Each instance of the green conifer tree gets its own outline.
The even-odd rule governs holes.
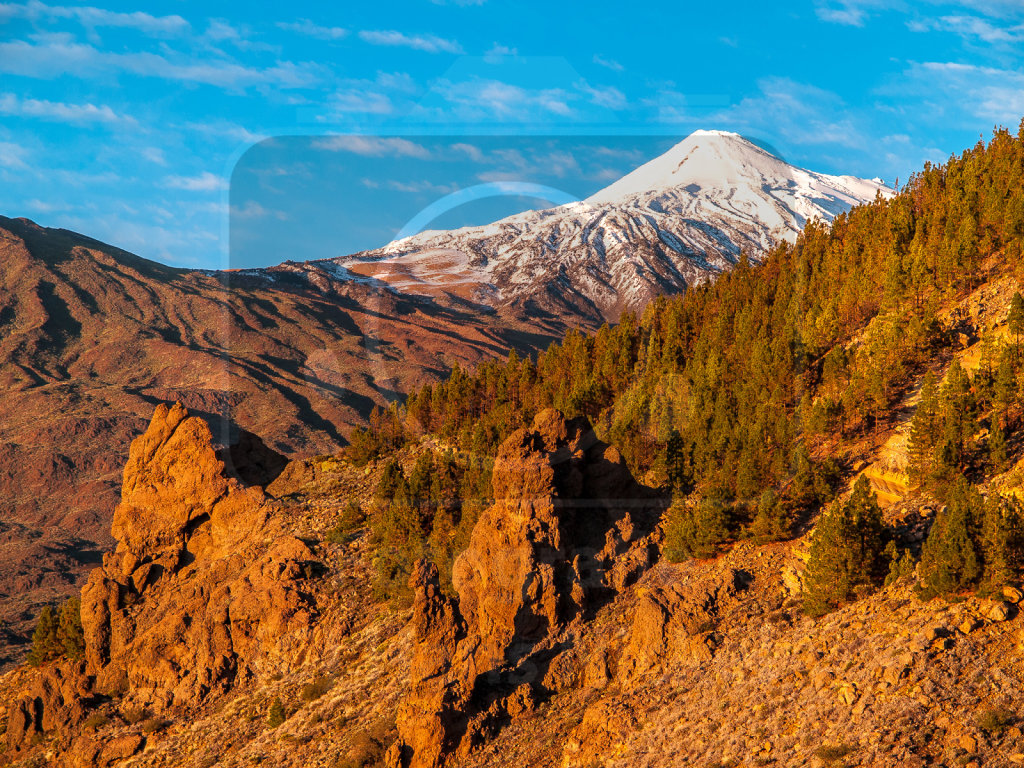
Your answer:
[[[33,643],[27,659],[30,665],[39,666],[56,658],[64,651],[58,637],[59,619],[51,606],[47,605],[42,608],[37,624],[33,633]]]
[[[58,622],[57,635],[61,647],[61,651],[64,656],[72,660],[78,660],[82,658],[85,648],[83,627],[81,620],[81,608],[80,599],[75,596],[65,601],[61,608]]]
[[[1020,347],[1020,337],[1024,330],[1024,298],[1019,292],[1015,292],[1011,300],[1010,308],[1007,322],[1008,328],[1014,337],[1014,349],[1018,360],[1019,359]]]
[[[919,571],[923,596],[927,598],[959,592],[975,584],[982,574],[982,561],[977,541],[980,519],[984,507],[980,493],[963,478],[959,478],[951,491],[948,504],[938,512],[923,546]]]
[[[986,501],[981,529],[981,547],[984,558],[984,566],[982,580],[983,591],[992,592],[1020,577],[1024,562],[1024,512],[1019,501],[1014,498],[1002,498],[993,493]]]
[[[881,510],[865,476],[860,475],[849,498],[843,502],[837,502],[822,514],[817,524],[805,573],[806,594],[804,606],[807,613],[812,616],[821,615],[856,597],[858,593],[881,582],[886,533]]]
[[[726,504],[717,499],[707,498],[694,505],[689,505],[677,500],[666,513],[665,538],[665,555],[672,562],[679,562],[692,558],[707,558],[716,554],[729,536],[729,528],[730,518]]]
[[[936,377],[929,371],[925,376],[922,385],[919,403],[911,421],[908,445],[910,475],[916,482],[921,483],[930,478],[934,471],[936,449],[942,430],[942,426]]]

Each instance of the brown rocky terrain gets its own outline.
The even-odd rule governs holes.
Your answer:
[[[9,671],[0,681],[7,722],[5,759],[13,765],[126,766],[438,766],[898,766],[935,765],[1012,766],[1024,762],[1019,713],[1024,702],[1024,637],[1020,623],[1021,590],[1014,586],[989,599],[921,601],[909,577],[820,619],[805,617],[799,607],[807,538],[763,546],[741,542],[719,558],[674,564],[661,560],[658,495],[636,484],[612,447],[597,441],[588,425],[548,410],[502,445],[494,469],[493,503],[479,518],[454,570],[455,595],[441,593],[435,567],[423,561],[415,568],[412,608],[376,604],[368,597],[369,555],[364,535],[340,545],[323,540],[346,500],[370,495],[384,462],[358,469],[340,458],[293,462],[271,482],[233,477],[207,426],[178,407],[161,406],[131,451],[113,527],[118,546],[93,572],[82,597],[87,659]],[[903,543],[920,542],[932,508],[914,495],[888,510]]]
[[[445,307],[425,298],[403,297],[383,287],[343,279],[334,271],[285,265],[257,276],[233,272],[209,273],[168,268],[68,231],[45,229],[27,220],[0,218],[0,377],[5,393],[0,410],[0,663],[21,657],[26,632],[41,606],[73,591],[110,543],[110,514],[116,504],[120,474],[132,438],[141,432],[156,402],[180,400],[209,423],[220,446],[258,433],[272,453],[306,456],[338,450],[352,426],[364,423],[372,408],[413,387],[445,374],[453,364],[471,365],[483,359],[505,355],[512,346],[525,352],[547,344],[560,329],[518,326],[476,310]]]

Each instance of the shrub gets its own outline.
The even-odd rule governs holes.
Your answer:
[[[814,750],[814,755],[820,760],[827,765],[832,765],[855,751],[855,748],[846,744],[839,745],[823,745]]]
[[[86,719],[83,724],[84,728],[91,730],[97,730],[109,724],[111,719],[106,715],[99,712],[95,712]]]
[[[276,698],[272,703],[268,711],[267,720],[269,728],[277,728],[286,721],[287,717],[283,703],[280,698]]]
[[[978,727],[990,734],[998,735],[1014,722],[1015,718],[1011,710],[1004,706],[997,706],[983,710],[977,715],[976,720]]]
[[[327,676],[318,676],[311,682],[302,687],[300,693],[300,697],[303,701],[310,702],[317,700],[327,693],[334,686],[334,681],[333,677]]]
[[[356,531],[365,521],[365,517],[359,504],[354,500],[350,500],[337,519],[335,524],[326,534],[325,539],[330,543],[340,545],[350,542],[353,538]]]

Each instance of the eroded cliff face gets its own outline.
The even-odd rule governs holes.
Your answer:
[[[389,752],[390,765],[431,768],[467,752],[505,721],[529,709],[576,678],[572,653],[574,633],[588,616],[640,576],[658,554],[653,528],[659,511],[658,500],[633,479],[617,451],[597,439],[587,420],[568,420],[556,410],[540,412],[530,429],[517,430],[501,447],[495,462],[493,482],[496,502],[476,522],[468,548],[454,563],[453,580],[458,600],[442,595],[434,566],[420,562],[410,582],[415,592],[413,623],[417,640],[410,693],[398,716],[399,739]]]

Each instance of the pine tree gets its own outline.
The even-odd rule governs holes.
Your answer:
[[[33,643],[27,659],[30,665],[39,666],[56,658],[63,652],[63,648],[58,637],[59,620],[52,607],[48,605],[42,608],[37,624],[33,633]]]
[[[1018,578],[1024,566],[1024,513],[1019,502],[1013,498],[1004,499],[993,493],[985,503],[981,532],[981,547],[984,557],[984,566],[982,580],[983,590],[991,592]]]
[[[822,514],[817,524],[805,573],[806,593],[804,606],[807,613],[812,616],[821,615],[856,597],[863,590],[877,585],[881,580],[886,533],[881,510],[865,476],[860,475],[849,498],[844,502],[834,504]]]
[[[84,634],[81,619],[81,610],[80,599],[75,596],[65,601],[61,608],[58,623],[57,634],[62,654],[69,659],[78,660],[82,658],[85,649]]]
[[[935,466],[935,454],[942,428],[936,379],[933,373],[929,372],[925,375],[922,385],[919,403],[911,421],[908,445],[910,474],[917,483],[923,482],[932,476]]]
[[[1011,300],[1010,308],[1008,318],[1008,328],[1014,336],[1014,348],[1017,359],[1019,359],[1020,345],[1020,337],[1024,330],[1024,298],[1019,292],[1015,292]]]
[[[1005,431],[998,417],[993,414],[988,443],[989,463],[993,470],[998,473],[1004,470],[1006,466],[1008,457],[1008,449]]]
[[[787,511],[785,502],[779,498],[773,490],[769,489],[763,492],[758,501],[754,518],[751,523],[749,529],[750,535],[759,543],[782,540],[788,538],[791,534],[792,521]]]
[[[729,536],[729,516],[726,505],[718,499],[705,498],[695,505],[688,505],[681,501],[675,501],[666,514],[665,537],[665,555],[672,562],[679,562],[692,558],[708,558],[716,554]]]
[[[923,596],[927,598],[959,592],[976,583],[982,573],[982,562],[977,540],[980,518],[983,508],[983,502],[977,490],[962,478],[958,478],[951,492],[948,504],[938,512],[923,546],[919,570]]]

